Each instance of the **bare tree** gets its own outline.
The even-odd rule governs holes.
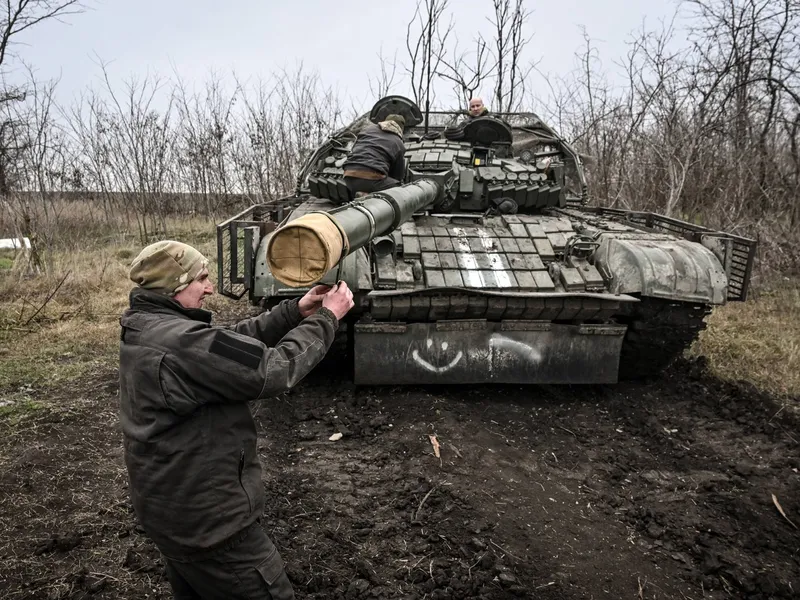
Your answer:
[[[601,203],[665,213],[695,222],[761,238],[763,256],[779,269],[798,267],[800,208],[795,200],[800,193],[800,75],[800,5],[794,0],[689,0],[678,9],[690,25],[680,33],[689,43],[678,40],[673,18],[654,30],[641,30],[633,36],[622,64],[627,84],[614,89],[609,85],[600,57],[586,32],[575,72],[566,77],[549,78],[551,113],[582,154],[593,158],[588,163],[591,196]]]
[[[387,96],[394,84],[397,68],[397,51],[390,62],[383,54],[383,48],[381,47],[378,56],[380,67],[380,73],[375,77],[369,77],[369,88],[373,98],[378,99]]]
[[[237,137],[234,143],[234,165],[242,191],[248,198],[273,199],[289,193],[295,188],[297,175],[313,150],[325,140],[333,130],[341,125],[342,115],[341,101],[333,89],[324,86],[318,74],[306,70],[301,64],[294,72],[283,71],[274,75],[269,82],[259,81],[254,90],[248,90],[242,93],[244,113],[239,116]]]
[[[135,218],[142,243],[166,233],[166,216],[170,208],[169,204],[179,187],[175,169],[176,155],[176,137],[172,122],[174,94],[166,89],[166,82],[157,76],[148,76],[142,79],[132,78],[124,83],[122,92],[117,91],[111,80],[107,65],[101,64],[104,87],[101,94],[90,90],[72,110],[70,126],[78,146],[88,153],[83,163],[87,181],[105,196],[111,206],[120,205]],[[162,100],[166,106],[160,111],[155,107]]]
[[[791,146],[791,141],[776,137],[777,132],[791,132],[791,124],[800,110],[800,50],[796,41],[800,35],[800,6],[795,0],[727,0],[695,0],[686,3],[698,23],[691,35],[694,49],[701,58],[700,71],[710,92],[708,105],[726,117],[718,123],[718,132],[725,132],[729,139],[733,153],[741,158],[736,179],[745,178],[757,182],[761,208],[766,208],[775,201],[783,202],[782,194],[772,189],[774,180],[786,181],[796,176],[794,162],[778,160],[783,154],[777,151],[784,144]],[[796,207],[790,211],[791,222],[798,223],[798,212]],[[738,198],[749,186],[744,186],[735,192]]]
[[[490,64],[491,57],[487,43],[483,37],[479,35],[475,41],[475,49],[471,51],[459,51],[457,39],[449,55],[440,56],[441,67],[435,73],[453,84],[455,95],[466,103],[471,99],[480,88],[482,83],[493,75],[496,68],[496,63]]]
[[[189,95],[185,82],[178,78],[174,93],[178,117],[176,126],[178,167],[183,185],[189,193],[199,195],[205,206],[206,214],[215,216],[221,202],[233,192],[235,184],[231,172],[232,165],[231,161],[235,132],[232,112],[240,90],[227,93],[219,75],[212,73],[206,83],[203,95]]]
[[[489,19],[494,28],[494,52],[496,64],[494,97],[496,105],[493,109],[497,112],[509,112],[517,109],[524,92],[525,79],[531,68],[522,68],[522,53],[530,38],[525,35],[524,26],[531,12],[524,7],[524,0],[497,0],[493,0],[494,17]]]
[[[4,75],[6,65],[16,38],[21,34],[48,20],[59,20],[65,16],[77,14],[85,10],[84,4],[77,0],[8,0],[0,7],[0,76]],[[0,194],[7,193],[11,187],[8,174],[20,150],[15,144],[18,138],[14,131],[18,123],[7,118],[0,125]],[[0,106],[24,101],[27,90],[25,86],[10,85],[4,80],[0,89]],[[5,110],[6,115],[13,111]]]
[[[64,186],[64,176],[69,160],[63,134],[54,116],[54,92],[58,81],[43,83],[36,81],[30,68],[26,66],[29,82],[25,85],[27,92],[24,98],[17,101],[0,104],[2,123],[14,125],[7,128],[4,147],[15,151],[14,160],[6,163],[6,184],[13,182],[4,192],[6,210],[13,215],[14,227],[19,236],[28,238],[31,242],[31,249],[28,255],[28,272],[46,270],[47,257],[44,252],[57,233],[59,212],[64,208],[57,200],[56,195]]]
[[[0,89],[0,112],[3,116],[0,122],[0,196],[6,196],[21,185],[33,185],[33,189],[38,190],[43,203],[46,198],[46,162],[55,158],[49,135],[53,130],[51,116],[53,87],[37,86],[29,68],[29,85],[9,85],[5,80],[6,66],[12,54],[12,48],[19,35],[48,20],[58,20],[68,15],[80,13],[85,9],[79,0],[7,0],[0,9],[0,75],[3,79]],[[37,238],[32,228],[36,227],[34,216],[36,212],[30,201],[18,197],[16,202],[4,201],[4,206],[14,209],[14,229],[31,239],[32,246],[30,256],[36,263],[37,270],[44,265],[37,246]],[[21,105],[32,92],[33,98],[26,106]]]
[[[414,101],[425,110],[427,128],[427,117],[435,93],[433,83],[445,52],[448,38],[453,29],[452,18],[444,28],[441,22],[450,0],[418,0],[413,17],[407,26],[406,47],[410,64],[406,65],[406,70],[410,77]]]
[[[66,16],[77,14],[85,10],[85,6],[78,0],[15,0],[14,2],[7,0],[0,9],[0,68],[4,66],[7,56],[15,38],[21,33],[45,21],[54,19],[58,20]]]
[[[40,82],[35,80],[32,69],[26,66],[30,83],[26,85],[28,92],[23,102],[6,105],[6,122],[15,122],[16,145],[19,151],[18,161],[14,164],[16,188],[25,192],[17,195],[21,206],[35,204],[41,208],[44,224],[41,233],[46,236],[53,233],[62,206],[56,202],[55,193],[64,190],[67,184],[67,174],[70,157],[64,133],[55,113],[55,92],[58,81]],[[26,214],[32,213],[26,209]]]

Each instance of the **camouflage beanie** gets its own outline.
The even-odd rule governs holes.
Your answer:
[[[140,287],[171,296],[187,287],[201,272],[208,265],[208,260],[196,249],[186,244],[176,241],[168,240],[154,243],[144,248],[134,260],[131,267],[129,275],[130,279]]]
[[[400,129],[405,129],[405,120],[403,116],[398,114],[389,114],[383,121],[392,121],[398,124],[402,128]]]

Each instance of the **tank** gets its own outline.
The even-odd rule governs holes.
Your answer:
[[[755,241],[658,214],[589,205],[583,161],[577,152],[534,113],[507,113],[471,118],[458,111],[422,113],[412,101],[399,95],[380,99],[371,111],[335,133],[312,154],[298,175],[296,190],[280,200],[251,207],[217,226],[220,292],[269,309],[283,299],[301,296],[317,282],[332,284],[344,279],[354,293],[355,304],[342,329],[348,337],[356,385],[516,383],[521,384],[595,384],[656,375],[695,341],[712,309],[729,301],[745,301],[756,247]],[[405,177],[397,188],[354,199],[343,182],[343,163],[361,128],[369,122],[378,122],[393,113],[405,116]],[[319,256],[314,270],[304,258],[278,251],[290,237]],[[325,222],[329,234],[318,235],[305,224]]]

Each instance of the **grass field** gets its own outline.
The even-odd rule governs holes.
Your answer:
[[[0,270],[0,359],[4,363],[0,375],[0,406],[20,403],[20,407],[28,406],[24,402],[34,390],[41,393],[58,387],[64,383],[97,371],[107,371],[115,367],[117,359],[120,314],[127,307],[128,295],[132,285],[127,275],[130,263],[142,247],[132,236],[120,235],[84,241],[79,245],[54,251],[50,259],[52,266],[46,274],[31,278],[21,278],[9,269]],[[213,223],[199,219],[172,224],[173,237],[195,245],[213,261],[216,246]],[[226,300],[215,295],[207,304],[211,308]]]
[[[714,372],[723,379],[747,380],[762,388],[779,395],[800,395],[800,281],[785,279],[769,289],[760,291],[744,303],[731,303],[714,311],[707,321],[708,326],[691,350],[692,355],[706,355]]]

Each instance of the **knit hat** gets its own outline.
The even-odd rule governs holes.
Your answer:
[[[403,116],[398,114],[389,114],[383,121],[393,121],[399,125],[403,130],[405,127],[405,120]]]
[[[179,241],[166,240],[157,242],[145,247],[133,261],[129,275],[130,279],[141,287],[171,296],[184,289],[195,279],[208,264],[208,260],[196,249]]]

